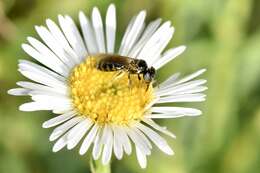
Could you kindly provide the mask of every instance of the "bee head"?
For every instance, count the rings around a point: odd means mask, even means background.
[[[154,79],[156,71],[155,71],[154,67],[152,67],[148,68],[143,74],[143,77],[146,83],[149,83]]]
[[[146,71],[147,71],[148,66],[147,65],[146,61],[142,60],[138,60],[137,65],[138,67],[138,71],[142,73]]]

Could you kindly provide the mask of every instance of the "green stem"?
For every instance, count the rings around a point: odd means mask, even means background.
[[[90,165],[91,173],[111,173],[110,163],[106,165],[103,165],[101,160],[96,160],[96,161],[92,159],[90,161]]]

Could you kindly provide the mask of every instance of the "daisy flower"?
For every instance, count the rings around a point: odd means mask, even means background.
[[[204,69],[182,78],[179,73],[173,75],[157,86],[153,86],[152,81],[148,87],[142,75],[140,81],[136,74],[131,74],[131,85],[129,85],[128,73],[126,72],[115,80],[116,71],[106,72],[97,69],[97,55],[102,54],[112,54],[145,60],[148,66],[158,70],[185,50],[185,45],[163,51],[173,36],[174,30],[169,21],[162,23],[161,19],[154,20],[147,25],[145,23],[146,12],[142,11],[132,18],[127,27],[118,50],[115,50],[116,26],[116,12],[115,7],[112,3],[108,8],[104,24],[97,6],[94,7],[90,19],[83,12],[79,12],[79,18],[80,28],[78,28],[70,16],[58,15],[58,25],[48,18],[45,26],[36,26],[35,28],[40,37],[41,41],[32,37],[27,37],[28,43],[22,45],[23,50],[39,63],[26,60],[19,60],[19,72],[32,82],[20,81],[16,83],[20,88],[11,89],[7,92],[12,95],[21,96],[31,96],[32,102],[22,104],[19,108],[22,111],[30,111],[49,110],[58,115],[44,122],[41,127],[46,128],[55,127],[49,138],[50,141],[56,141],[53,147],[53,152],[57,152],[63,148],[72,149],[79,144],[79,152],[82,156],[91,148],[92,155],[95,160],[101,158],[103,165],[108,164],[113,154],[120,160],[124,154],[130,155],[134,149],[141,168],[147,167],[147,156],[151,154],[152,147],[157,146],[160,150],[169,155],[174,153],[166,141],[159,133],[165,134],[173,138],[176,136],[165,128],[156,123],[153,119],[166,119],[187,116],[196,116],[201,114],[200,110],[191,108],[163,106],[162,103],[189,102],[199,102],[205,100],[205,95],[200,93],[207,89],[204,85],[207,81],[202,79],[192,80],[204,72]]]

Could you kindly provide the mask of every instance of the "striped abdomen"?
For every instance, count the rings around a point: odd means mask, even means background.
[[[116,71],[124,69],[125,66],[124,65],[112,62],[100,62],[99,64],[98,62],[97,69],[98,69],[102,71]]]
[[[101,70],[102,71],[114,71],[123,70],[127,70],[126,67],[127,67],[129,62],[128,63],[128,58],[120,56],[110,55],[101,55],[103,54],[99,55],[97,63],[97,69]]]

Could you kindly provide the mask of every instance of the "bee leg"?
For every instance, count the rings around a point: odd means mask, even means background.
[[[130,73],[128,73],[128,84],[129,90],[131,87],[131,83],[132,85],[131,80]]]
[[[117,79],[123,76],[124,72],[123,71],[119,71],[115,76],[115,79]]]
[[[146,93],[148,91],[150,83],[147,83],[146,89]]]
[[[155,85],[153,86],[158,86],[156,87],[160,88],[160,86],[158,82],[158,81],[155,80],[153,84]]]
[[[138,74],[138,79],[141,80],[140,74]]]
[[[119,72],[115,74],[112,80],[113,80],[113,81],[118,79],[122,77],[124,73],[122,72],[124,71],[119,71]]]

